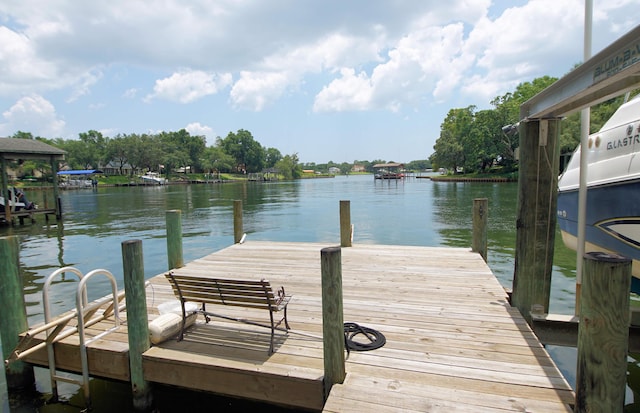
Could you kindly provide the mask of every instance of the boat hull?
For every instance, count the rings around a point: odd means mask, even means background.
[[[640,180],[629,181],[589,188],[587,192],[587,202],[585,236],[585,252],[601,251],[618,254],[633,259],[632,271],[633,275],[631,288],[632,292],[640,294]],[[577,245],[578,212],[578,190],[567,190],[558,192],[558,221],[563,241],[568,247],[575,250]]]

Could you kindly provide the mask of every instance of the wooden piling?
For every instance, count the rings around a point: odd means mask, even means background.
[[[126,300],[127,326],[129,345],[129,357],[130,373],[134,408],[138,411],[146,411],[150,409],[152,404],[152,395],[150,383],[144,380],[142,364],[142,355],[150,346],[146,300],[142,244],[142,240],[129,240],[122,242],[123,270]]]
[[[549,305],[557,216],[557,188],[559,169],[559,137],[560,119],[533,119],[521,123],[519,128],[520,138],[520,157],[516,229],[515,267],[513,281],[512,305],[516,306],[527,321],[531,323],[530,311],[533,304],[541,304],[547,313]]]
[[[0,319],[0,338],[2,345],[3,360],[7,360],[19,341],[19,334],[28,330],[28,324],[19,264],[19,250],[18,237],[14,236],[0,237],[0,299],[3,309]],[[8,390],[26,390],[34,387],[35,381],[33,367],[21,361],[15,361],[5,367],[6,381]]]
[[[170,270],[175,268],[179,268],[184,266],[183,254],[182,235],[181,210],[168,210],[166,213],[167,248],[168,264],[168,269]]]
[[[472,251],[480,253],[480,254],[486,263],[488,251],[487,242],[488,235],[487,231],[488,213],[488,198],[480,198],[474,199],[473,206],[473,228]]]
[[[327,397],[334,383],[343,383],[346,375],[345,362],[344,320],[343,311],[341,247],[328,247],[321,250],[322,305],[323,333],[324,379],[325,398]]]
[[[0,156],[0,175],[2,178],[2,191],[1,196],[10,201],[11,197],[7,195],[9,194],[9,186],[7,170],[7,163],[6,159],[2,156]],[[5,207],[4,218],[7,223],[11,222],[11,207]],[[8,206],[11,204],[7,201],[6,204]]]
[[[350,204],[350,200],[340,200],[340,233],[341,247],[352,247],[352,232],[351,227]]]
[[[632,260],[625,257],[599,252],[585,254],[583,262],[583,281],[581,290],[580,311],[581,318],[578,331],[578,345],[575,412],[620,412],[624,410],[626,386],[631,272]]]
[[[234,243],[240,243],[243,237],[243,217],[242,204],[242,200],[234,200],[233,210],[234,212]]]
[[[62,218],[62,212],[61,201],[59,195],[59,191],[58,174],[57,176],[58,168],[58,161],[51,157],[50,162],[52,172],[53,194],[55,204],[56,212],[56,219],[59,220]]]

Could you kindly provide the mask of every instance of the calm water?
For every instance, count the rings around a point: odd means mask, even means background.
[[[41,217],[37,224],[16,228],[0,228],[0,235],[18,235],[20,240],[20,257],[30,325],[42,320],[41,288],[45,278],[57,268],[68,265],[75,266],[84,273],[97,268],[105,268],[114,273],[122,289],[121,241],[141,238],[143,246],[145,274],[148,279],[167,270],[165,211],[175,209],[182,210],[184,260],[189,261],[233,244],[233,200],[242,199],[244,228],[249,240],[326,242],[339,245],[339,200],[351,200],[351,220],[355,227],[354,243],[469,247],[471,243],[471,213],[473,198],[489,198],[489,265],[504,286],[510,289],[513,272],[517,183],[436,183],[426,179],[411,179],[401,182],[380,182],[367,175],[290,182],[195,185],[174,185],[163,187],[101,188],[94,190],[67,191],[61,194],[64,222],[44,225]],[[574,310],[575,255],[559,242],[556,248],[550,312],[572,314]],[[61,384],[60,394],[68,403],[40,406],[50,390],[47,370],[36,369],[38,393],[11,405],[11,412],[80,412],[84,401],[76,386]],[[129,386],[92,380],[92,393],[95,412],[128,411],[130,404]],[[575,381],[575,349],[548,346],[550,352],[570,383]],[[62,283],[54,288],[51,301],[56,314],[74,306],[75,283]],[[163,412],[185,410],[184,397],[179,392],[161,391]],[[89,291],[89,300],[106,295],[110,289],[97,278]],[[216,400],[224,411],[244,411],[251,407],[236,401]],[[9,403],[3,374],[0,378],[2,411],[9,411]],[[27,194],[38,203],[42,203],[42,193],[35,192]],[[188,396],[195,406],[204,395]],[[637,369],[635,362],[631,360],[630,371]],[[628,389],[628,401],[633,399],[632,391]],[[631,374],[631,382],[639,375]]]

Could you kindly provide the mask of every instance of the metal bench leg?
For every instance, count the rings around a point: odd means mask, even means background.
[[[289,330],[291,329],[288,323],[287,314],[287,307],[285,304],[284,311],[284,316],[285,326],[287,330]]]
[[[271,332],[269,355],[273,354],[274,350],[274,337],[275,329],[273,315],[273,313],[270,309]]]

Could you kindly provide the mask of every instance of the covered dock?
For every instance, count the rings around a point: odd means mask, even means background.
[[[3,217],[4,222],[13,222],[16,217],[22,222],[26,216],[33,220],[35,215],[39,214],[43,214],[47,217],[54,214],[58,220],[61,216],[61,212],[58,200],[58,184],[57,179],[58,163],[65,159],[65,151],[47,144],[38,140],[30,139],[8,138],[0,138],[0,164],[2,180],[2,195],[3,199],[9,195],[9,188],[8,165],[10,161],[20,162],[26,160],[47,160],[51,167],[53,178],[53,187],[55,204],[54,208],[33,210],[18,210],[14,207],[4,208]],[[11,204],[11,200],[7,200],[6,204]]]
[[[97,174],[103,174],[103,170],[93,169],[88,170],[64,170],[57,172],[57,176],[65,178],[60,180],[59,186],[64,189],[92,188],[97,186],[97,181],[92,177]]]
[[[373,165],[373,167],[376,171],[374,177],[376,179],[402,179],[404,176],[403,172],[404,164],[400,163],[382,163]]]

